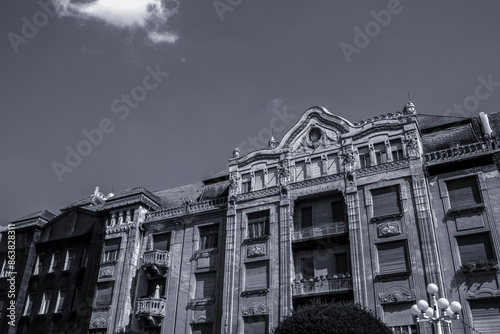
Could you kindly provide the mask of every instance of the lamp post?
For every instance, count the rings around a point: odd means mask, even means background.
[[[442,329],[442,325],[446,323],[450,324],[452,319],[460,319],[458,314],[462,307],[460,303],[456,301],[450,302],[445,298],[436,299],[436,295],[439,290],[436,284],[430,283],[427,287],[427,292],[432,296],[431,307],[430,307],[428,302],[424,300],[420,300],[410,308],[412,313],[417,319],[417,322],[424,321],[428,321],[431,323],[436,325],[437,334],[443,334]]]

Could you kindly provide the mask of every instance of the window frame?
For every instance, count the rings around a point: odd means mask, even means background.
[[[57,300],[55,308],[54,313],[62,313],[64,304],[67,294],[67,289],[60,289],[58,292]],[[63,294],[64,294],[62,297],[61,299],[61,296]]]
[[[269,237],[270,233],[270,209],[255,212],[247,213],[247,238],[250,239]],[[259,228],[259,224],[263,224],[263,228]],[[262,234],[256,233],[258,231]],[[256,226],[257,228],[253,227]]]
[[[68,249],[67,251],[66,249],[66,254],[63,269],[63,271],[68,271],[70,270],[72,265],[74,262],[76,257],[76,253],[75,249]],[[71,255],[72,253],[72,257]]]
[[[51,302],[52,292],[50,291],[45,291],[42,296],[42,301],[40,305],[39,313],[37,314],[41,315],[45,315],[49,313],[50,306]],[[48,299],[47,297],[48,295]]]
[[[198,229],[199,238],[198,245],[198,251],[205,251],[219,248],[218,247],[219,229],[219,224],[209,225],[199,226]],[[208,239],[211,237],[212,236],[212,239]],[[215,231],[215,233],[210,232]],[[213,236],[215,235],[215,239]],[[207,235],[204,234],[207,233]]]
[[[376,251],[377,257],[377,262],[376,264],[377,268],[377,274],[376,276],[380,277],[407,274],[411,273],[411,262],[407,239],[400,239],[392,241],[384,242],[380,242],[375,244]],[[394,259],[391,259],[390,262],[384,263],[381,262],[381,247],[387,247],[390,245],[399,245],[403,247],[404,261],[404,270],[389,270],[385,267],[389,264],[394,264]],[[398,254],[400,253],[396,250],[400,247],[394,247],[394,252]],[[386,248],[385,251],[389,251]]]
[[[51,273],[55,273],[59,266],[60,262],[60,251],[54,251],[56,252],[52,253],[50,266],[48,272]]]

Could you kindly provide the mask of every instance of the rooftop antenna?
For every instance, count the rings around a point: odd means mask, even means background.
[[[409,90],[408,93],[408,100],[411,101],[410,94]]]

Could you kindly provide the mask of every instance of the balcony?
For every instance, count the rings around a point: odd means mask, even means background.
[[[170,261],[171,255],[169,251],[163,250],[152,250],[144,253],[143,258],[142,268],[147,272],[148,277],[153,278],[163,277],[166,273],[170,265]]]
[[[471,143],[473,144],[460,145],[437,151],[435,151],[424,154],[424,158],[426,165],[431,165],[460,160],[478,156],[490,153],[495,150],[486,143]]]
[[[139,316],[152,325],[158,325],[162,320],[164,316],[166,303],[166,299],[162,298],[147,297],[143,298],[138,298],[137,303],[136,315]]]
[[[350,274],[346,274],[344,275],[335,275],[332,277],[325,277],[306,280],[296,281],[292,284],[292,296],[294,297],[312,295],[326,294],[330,293],[347,292],[353,290],[352,283],[352,278]]]
[[[311,239],[321,238],[329,236],[340,235],[344,234],[348,231],[347,227],[347,223],[343,222],[335,222],[330,224],[322,226],[315,226],[308,228],[303,229],[295,230],[292,235],[292,241],[301,241]]]

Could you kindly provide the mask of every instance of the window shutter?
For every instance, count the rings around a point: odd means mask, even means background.
[[[255,172],[255,183],[254,190],[259,190],[264,188],[264,175],[262,170]]]
[[[264,262],[254,262],[246,264],[246,277],[245,290],[253,290],[267,288],[268,286],[268,262],[266,261]]]
[[[494,299],[471,300],[470,304],[473,320],[473,327],[479,332],[485,334],[493,334],[498,333],[500,326],[500,298]]]
[[[336,273],[345,273],[349,272],[348,265],[348,258],[346,253],[341,253],[339,254],[335,254],[336,268]]]
[[[105,243],[105,251],[109,251],[118,250],[120,247],[121,238],[115,238],[117,239],[106,240]]]
[[[304,228],[308,228],[312,226],[312,208],[310,207],[305,207],[301,209],[302,218],[301,223],[301,227]]]
[[[215,273],[202,273],[200,274],[196,274],[196,282],[195,299],[208,298],[215,297]]]
[[[337,154],[331,154],[327,157],[328,159],[327,164],[328,174],[334,174],[338,173],[338,158]]]
[[[344,202],[339,201],[337,202],[333,202],[331,203],[332,217],[332,222],[344,222],[346,221],[345,216],[345,209]]]
[[[494,258],[493,252],[488,234],[479,234],[475,235],[472,235],[457,237],[457,242],[459,249],[462,264],[471,263],[475,263],[488,260]]]
[[[479,190],[476,176],[471,176],[473,177],[469,177],[456,180],[448,181],[447,182],[448,193],[450,201],[450,205],[452,209],[462,207],[472,206],[483,203],[482,201]]]
[[[321,177],[321,158],[318,157],[316,158],[311,159],[311,172],[312,176],[310,177],[314,178]]]
[[[245,317],[244,320],[244,334],[266,334],[267,332],[267,317],[261,316],[257,317]]]
[[[305,168],[306,170],[305,162],[301,161],[303,162],[297,162],[295,165],[295,175],[296,173],[295,181],[303,181],[305,178]]]
[[[111,304],[113,287],[113,282],[105,282],[103,283],[98,283],[97,287],[97,291],[96,306],[106,306]]]
[[[277,184],[277,168],[275,167],[268,169],[268,182],[267,186],[269,187],[276,186]]]
[[[379,268],[379,273],[387,273],[404,272],[408,270],[407,261],[407,256],[406,245],[404,241],[393,242],[380,244],[377,245],[378,252]]]
[[[162,233],[164,234],[153,235],[153,240],[154,246],[153,244],[153,249],[160,250],[169,250],[170,246],[170,241],[171,237],[170,233]]]
[[[401,212],[400,206],[399,191],[399,187],[395,186],[391,186],[393,187],[388,187],[376,189],[371,190],[372,195],[373,209],[373,213],[374,217],[382,216],[399,213]]]

